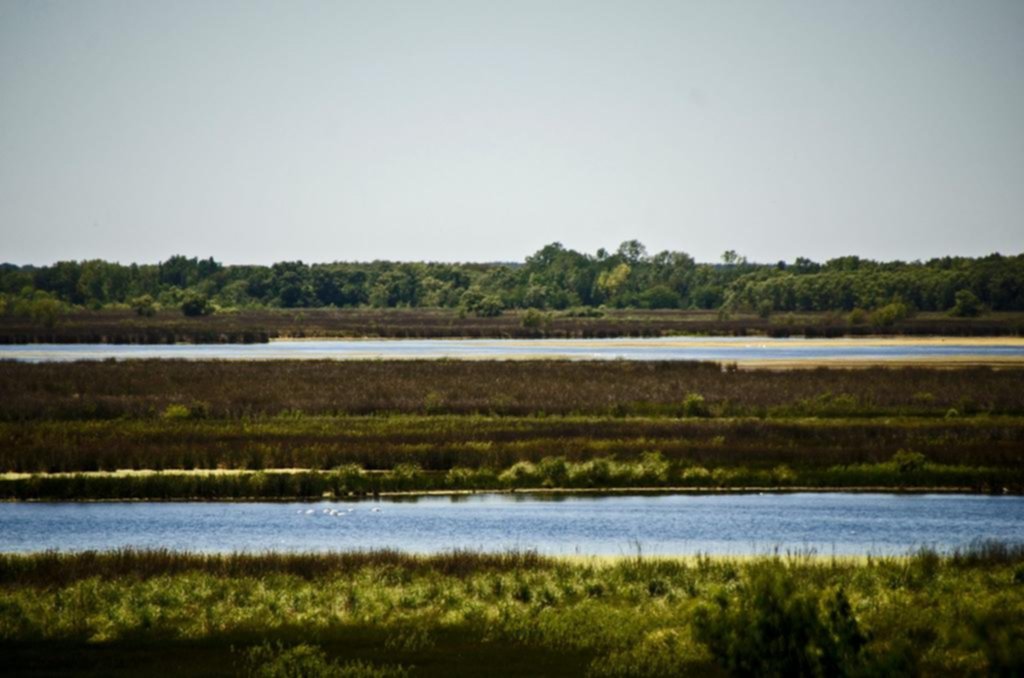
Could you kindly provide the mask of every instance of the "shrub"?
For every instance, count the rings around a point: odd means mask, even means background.
[[[775,484],[780,485],[790,485],[797,481],[797,474],[787,465],[779,465],[772,469],[771,473],[771,477]]]
[[[706,417],[710,416],[710,412],[702,395],[695,393],[690,393],[684,398],[683,405],[683,416],[688,417]]]
[[[704,604],[694,614],[694,636],[706,644],[716,661],[731,674],[769,676],[840,676],[855,672],[862,663],[862,650],[868,639],[862,632],[842,589],[837,590],[820,601],[813,593],[798,585],[798,578],[788,573],[780,563],[773,562],[754,569],[732,598],[722,591],[714,604]]]
[[[688,483],[695,484],[707,484],[710,482],[712,475],[708,469],[702,466],[694,466],[685,469],[682,474],[682,480]]]
[[[445,480],[446,487],[454,489],[464,489],[473,488],[475,484],[474,480],[475,474],[473,470],[465,467],[453,467],[446,473]]]
[[[419,482],[423,475],[422,469],[418,464],[406,463],[396,464],[389,475],[395,485],[395,489],[404,490],[409,490],[420,489]]]
[[[488,295],[483,298],[474,310],[474,313],[479,317],[496,317],[501,315],[503,310],[503,304],[499,296],[493,295]]]
[[[679,308],[682,300],[678,293],[666,285],[656,285],[640,293],[640,303],[642,307],[650,309],[668,309]]]
[[[569,480],[569,472],[565,457],[546,457],[539,464],[537,470],[542,478],[542,482],[545,487],[567,487]]]
[[[657,629],[647,633],[636,645],[632,645],[595,660],[589,668],[589,675],[596,677],[603,677],[701,675],[711,658],[705,646],[695,641],[686,629]],[[693,666],[693,671],[686,670]]]
[[[435,390],[429,390],[424,397],[423,403],[424,411],[429,414],[434,414],[442,412],[444,407],[444,396],[439,392]]]
[[[171,404],[164,409],[161,415],[163,419],[175,420],[190,419],[190,411],[188,407],[182,404]]]
[[[649,451],[643,453],[636,471],[637,479],[645,483],[660,484],[664,484],[668,482],[670,469],[670,464],[659,451]]]
[[[43,292],[36,292],[32,299],[20,301],[14,305],[15,314],[28,317],[34,323],[48,329],[53,329],[62,315],[66,312],[65,305],[58,300]]]
[[[150,317],[154,315],[156,311],[155,306],[155,302],[152,296],[147,294],[135,298],[131,300],[130,305],[137,315],[145,317]]]
[[[857,326],[862,325],[867,323],[869,318],[867,311],[860,308],[855,308],[848,314],[848,322],[850,325]]]
[[[324,651],[320,647],[303,643],[286,648],[280,643],[265,643],[245,651],[243,662],[245,670],[244,674],[253,678],[394,678],[407,675],[407,671],[399,666],[385,666],[379,667],[363,661],[353,661],[342,664],[329,660]]]
[[[179,404],[171,404],[166,407],[161,414],[161,418],[171,420],[202,419],[209,417],[209,406],[206,402],[195,401],[189,405]]]
[[[599,308],[589,307],[574,307],[561,313],[562,317],[575,318],[600,318],[605,316],[605,312]]]
[[[536,466],[530,462],[526,461],[520,461],[504,471],[498,477],[500,482],[504,485],[512,487],[516,487],[536,484],[538,477]]]
[[[504,306],[500,298],[495,295],[485,295],[475,289],[471,289],[463,293],[460,302],[460,309],[466,312],[470,312],[479,317],[495,317],[500,316],[503,310]]]
[[[893,456],[891,461],[897,468],[900,473],[911,473],[919,470],[923,468],[927,460],[924,454],[909,450],[900,449]]]
[[[185,316],[194,317],[209,315],[213,312],[213,308],[208,298],[203,295],[193,293],[186,296],[181,305],[182,312]]]
[[[955,317],[975,317],[981,314],[982,310],[982,303],[974,293],[967,289],[963,289],[955,292],[955,303],[949,314]]]
[[[887,305],[877,309],[871,314],[871,321],[874,326],[879,327],[891,327],[897,322],[905,319],[910,316],[910,311],[907,305],[899,301],[895,301]]]

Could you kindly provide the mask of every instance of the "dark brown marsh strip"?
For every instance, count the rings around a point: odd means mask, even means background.
[[[1016,468],[1024,466],[1024,417],[799,419],[623,417],[572,416],[564,417],[524,417],[460,415],[398,415],[351,417],[285,417],[256,420],[166,419],[80,421],[28,421],[0,423],[0,472],[43,473],[137,469],[330,469],[350,463],[372,471],[411,463],[430,471],[446,471],[456,466],[506,468],[520,461],[537,462],[547,457],[562,457],[573,462],[614,455],[620,461],[639,460],[645,453],[656,452],[673,462],[713,466],[751,464],[762,467],[786,463],[796,468],[885,462],[901,449],[919,450],[932,462]]]
[[[807,312],[764,318],[752,313],[738,313],[724,320],[715,310],[671,310],[605,309],[588,313],[554,312],[541,314],[539,326],[528,321],[526,311],[508,311],[497,317],[479,317],[449,309],[355,309],[247,310],[188,318],[176,309],[161,311],[152,316],[140,316],[129,310],[78,311],[62,316],[52,327],[15,315],[0,315],[0,343],[113,343],[136,344],[199,343],[262,343],[274,338],[576,338],[649,337],[680,335],[769,336],[780,337],[797,336],[820,337],[862,336],[880,333],[909,336],[1019,336],[1024,330],[1024,316],[1018,312],[989,313],[979,318],[952,318],[942,313],[921,313],[883,328],[870,324],[852,325],[845,314]]]
[[[302,361],[246,362],[153,360],[38,364],[0,362],[0,420],[150,418],[163,416],[231,418],[272,416],[287,413],[318,415],[397,413],[422,414],[496,414],[500,415],[573,414],[676,416],[961,416],[979,413],[1024,415],[1024,368],[967,367],[944,369],[917,367],[780,371],[724,369],[716,363],[599,361]]]

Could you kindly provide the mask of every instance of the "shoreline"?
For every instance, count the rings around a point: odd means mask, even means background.
[[[382,491],[377,493],[320,496],[316,497],[228,497],[220,498],[198,497],[150,498],[140,497],[114,498],[14,499],[0,499],[0,504],[77,503],[263,503],[273,504],[294,503],[332,503],[364,502],[394,499],[441,498],[460,498],[489,495],[549,498],[564,496],[591,497],[634,495],[641,496],[664,495],[859,494],[924,495],[932,494],[1003,497],[1022,495],[1004,488],[1000,492],[984,491],[966,486],[931,486],[909,487],[874,485],[870,486],[787,486],[697,487],[681,486],[659,487],[554,488],[474,489]]]

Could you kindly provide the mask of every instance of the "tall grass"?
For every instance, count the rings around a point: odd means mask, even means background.
[[[1020,468],[1024,460],[1024,419],[1013,417],[964,419],[894,418],[884,420],[842,419],[724,419],[572,416],[568,417],[402,416],[377,417],[288,417],[254,420],[197,420],[189,417],[146,420],[82,421],[33,421],[0,423],[0,472],[40,473],[45,472],[109,471],[120,469],[229,469],[252,470],[295,468],[328,470],[352,463],[366,469],[387,470],[401,464],[415,464],[429,471],[447,471],[455,467],[505,469],[519,462],[539,463],[545,457],[562,457],[575,463],[612,455],[624,462],[639,461],[647,452],[657,452],[671,462],[712,467],[738,465],[765,467],[824,468],[837,465],[871,464],[887,461],[900,449],[917,450],[937,464]]]
[[[561,560],[522,554],[493,555],[461,553],[429,557],[379,553],[284,556],[276,554],[208,556],[162,552],[0,555],[0,637],[12,671],[23,667],[19,661],[66,670],[84,648],[110,655],[131,650],[141,666],[165,647],[200,647],[243,671],[258,672],[261,666],[361,666],[369,671],[407,669],[413,675],[643,675],[952,675],[1014,675],[1024,668],[1024,588],[1012,582],[1023,576],[1024,560],[1020,547],[984,548],[971,555],[948,556],[924,552],[907,557],[842,560],[795,554],[743,559],[701,557],[684,559]],[[32,647],[51,648],[50,652],[32,654]],[[192,670],[202,670],[200,652]]]
[[[251,362],[149,360],[31,364],[0,361],[0,420],[158,418],[171,406],[199,407],[203,415],[218,418],[264,417],[293,413],[306,415],[405,414],[493,414],[502,416],[591,414],[604,416],[827,417],[928,416],[942,418],[954,409],[957,415],[1024,415],[1024,369],[961,368],[937,369],[922,367],[772,371],[726,369],[715,363],[599,361],[291,361]]]
[[[689,488],[693,490],[819,488],[951,489],[1000,493],[1024,491],[1024,468],[1001,468],[936,464],[923,461],[910,471],[898,461],[818,468],[764,467],[733,465],[710,468],[686,462],[674,462],[653,451],[634,461],[620,461],[612,457],[597,457],[576,463],[561,457],[545,457],[538,463],[520,461],[507,468],[457,466],[445,472],[425,471],[415,464],[400,464],[388,471],[368,472],[352,464],[333,471],[202,473],[170,472],[134,475],[94,474],[46,474],[0,479],[0,499],[31,500],[136,499],[157,500],[192,499],[279,499],[360,496],[400,492],[568,489],[596,490],[639,488]]]
[[[201,343],[261,343],[273,338],[354,337],[423,338],[465,337],[470,338],[572,338],[651,337],[684,334],[740,336],[748,335],[829,337],[865,335],[882,332],[894,335],[929,336],[992,336],[1021,335],[1024,325],[1021,313],[990,313],[980,318],[951,318],[943,314],[922,313],[885,327],[849,324],[844,316],[831,313],[807,313],[780,315],[770,319],[741,313],[722,319],[716,311],[640,310],[605,309],[595,314],[564,312],[552,313],[539,324],[529,321],[530,312],[509,311],[497,317],[483,318],[442,309],[360,309],[244,310],[186,319],[177,309],[161,311],[147,318],[129,310],[78,311],[64,315],[51,327],[18,316],[0,315],[0,343],[125,343],[132,344]]]

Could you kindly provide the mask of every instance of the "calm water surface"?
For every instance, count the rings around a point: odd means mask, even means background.
[[[111,549],[116,547],[165,548],[212,552],[279,550],[308,551],[384,548],[426,553],[460,548],[493,551],[531,549],[550,554],[635,555],[638,545],[644,554],[731,554],[765,552],[777,547],[786,550],[813,550],[825,554],[900,554],[924,546],[946,550],[989,539],[1024,544],[1024,497],[963,495],[795,494],[596,496],[481,495],[373,501],[297,503],[0,503],[0,551]]]
[[[1024,359],[1024,343],[1010,341],[988,344],[916,342],[907,340],[891,343],[869,340],[810,340],[798,338],[702,337],[677,338],[508,340],[469,339],[420,340],[349,340],[277,341],[264,344],[180,344],[176,345],[50,344],[0,345],[0,358],[31,362],[147,358],[258,360],[287,359],[458,358],[519,358],[554,357],[580,359],[753,361],[787,361],[856,360],[869,361],[933,359]]]

